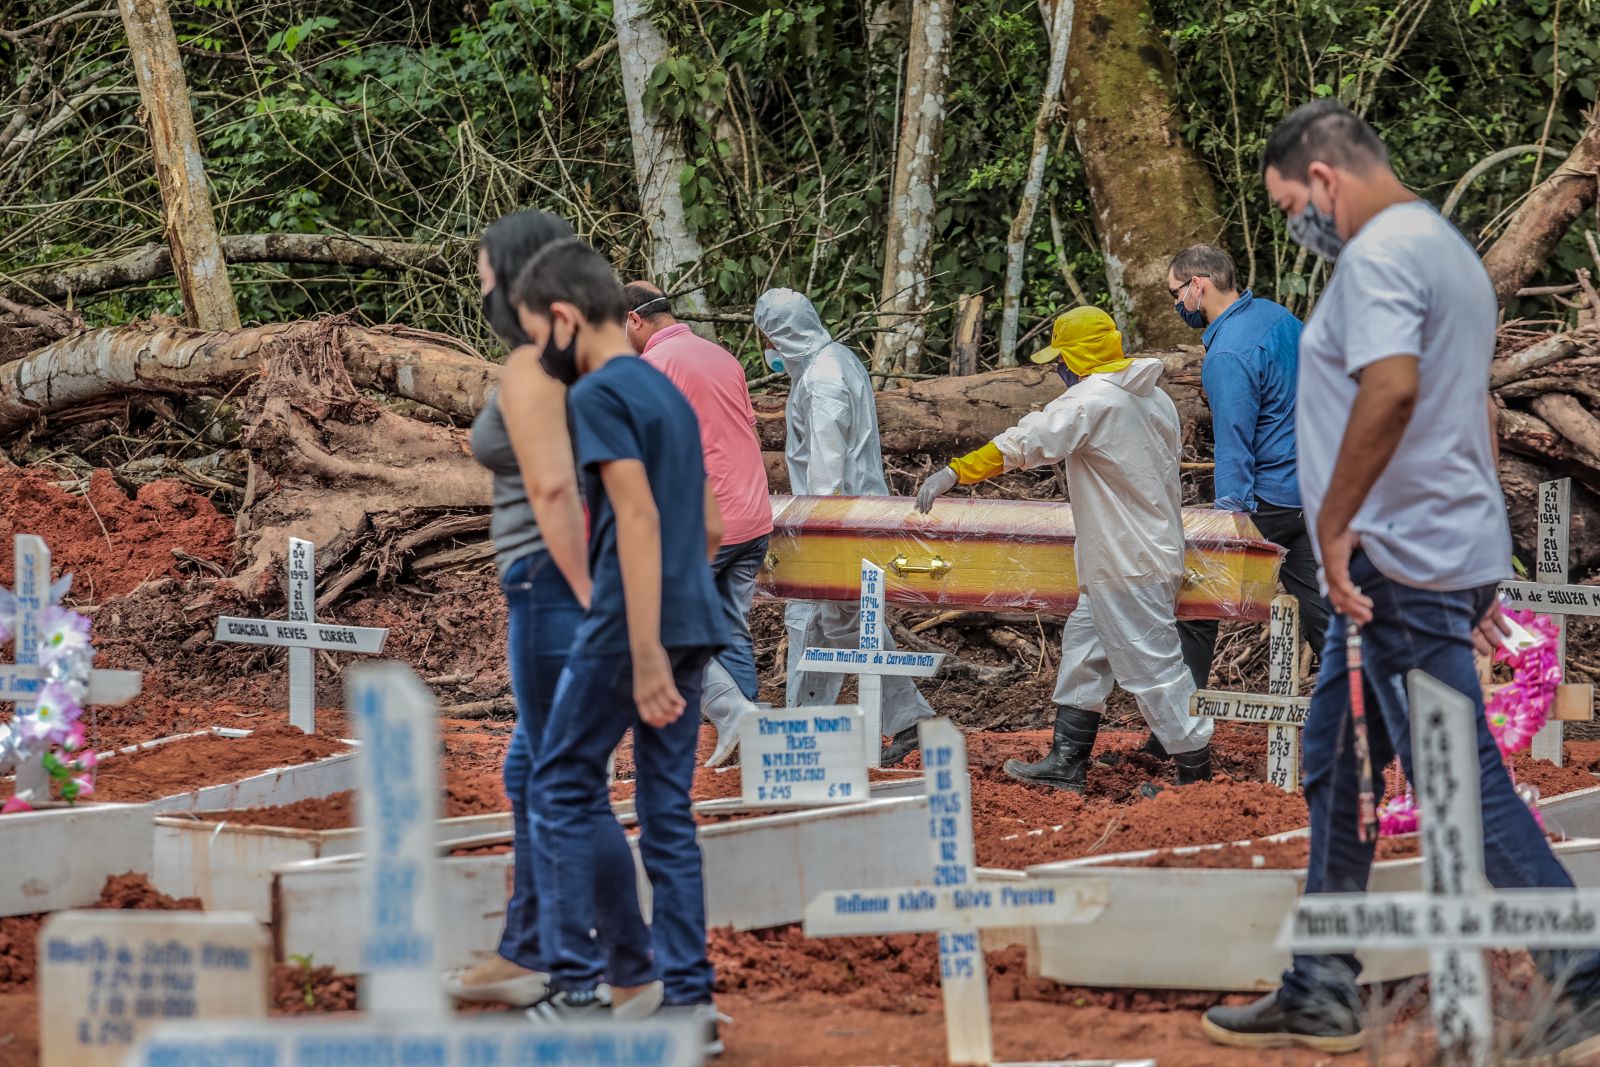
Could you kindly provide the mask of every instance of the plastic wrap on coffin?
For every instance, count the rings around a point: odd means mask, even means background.
[[[1071,506],[1063,503],[972,499],[939,501],[927,516],[917,512],[911,497],[773,497],[774,528],[757,592],[769,598],[848,601],[858,598],[860,559],[868,559],[884,567],[890,603],[957,608],[1034,611],[1065,615],[1075,606],[1079,594],[1074,556],[1075,533]],[[1267,620],[1284,550],[1264,539],[1247,514],[1204,509],[1184,509],[1187,575],[1178,603],[1178,618]]]

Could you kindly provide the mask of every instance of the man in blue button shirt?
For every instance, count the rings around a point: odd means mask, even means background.
[[[1172,259],[1167,281],[1177,312],[1191,327],[1203,328],[1202,384],[1212,413],[1215,463],[1215,508],[1250,513],[1264,537],[1288,551],[1280,573],[1285,588],[1299,600],[1302,628],[1313,649],[1320,653],[1329,613],[1319,590],[1316,561],[1303,515],[1297,476],[1295,414],[1301,322],[1282,305],[1239,289],[1234,261],[1220,248],[1202,244],[1185,248]],[[1179,624],[1184,659],[1200,689],[1208,686],[1218,632],[1217,620],[1197,620]]]

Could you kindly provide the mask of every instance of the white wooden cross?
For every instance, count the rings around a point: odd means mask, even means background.
[[[867,758],[859,737],[866,731],[864,711],[858,706],[838,706],[773,709],[756,706],[745,710],[739,721],[742,799],[746,807],[820,806],[858,802],[869,797]]]
[[[971,787],[963,735],[947,717],[935,717],[918,724],[929,809],[932,885],[824,893],[810,902],[803,917],[805,934],[816,937],[923,932],[937,932],[949,1062],[958,1065],[989,1065],[994,1063],[986,968],[981,943],[982,928],[1075,924],[1092,921],[1103,912],[1109,900],[1109,883],[1102,879],[1066,880],[1030,879],[1019,882],[977,882],[971,814]],[[1155,1067],[1153,1059],[1124,1065]]]
[[[1476,712],[1474,701],[1419,670],[1408,675],[1415,782],[1423,844],[1425,892],[1381,895],[1321,894],[1303,896],[1279,933],[1278,944],[1297,953],[1351,952],[1360,949],[1427,949],[1430,953],[1430,1001],[1440,1046],[1451,1055],[1475,1064],[1496,1063],[1489,972],[1482,950],[1493,948],[1563,949],[1600,947],[1600,892],[1551,889],[1491,890],[1485,877]]]
[[[531,1027],[521,1016],[458,1016],[447,1010],[440,983],[436,941],[442,917],[437,878],[438,741],[433,696],[407,666],[393,662],[355,666],[346,677],[346,702],[361,741],[361,786],[358,804],[364,835],[365,960],[361,994],[363,1014],[261,1021],[191,1022],[152,1030],[125,1063],[125,1067],[170,1067],[205,1064],[233,1067],[327,1067],[331,1064],[426,1064],[430,1067],[695,1067],[704,1060],[704,1023],[680,1014],[618,1024],[576,1023],[550,1028]]]
[[[51,555],[46,543],[35,535],[17,534],[14,538],[14,594],[16,602],[16,616],[12,627],[14,635],[14,664],[0,664],[0,701],[21,704],[33,701],[44,683],[43,669],[39,665],[39,648],[43,615],[50,598]],[[141,692],[141,675],[138,671],[93,669],[91,673],[85,705],[119,706],[127,703]],[[32,760],[16,767],[16,794],[47,798],[48,776],[40,760]]]
[[[1557,624],[1557,656],[1565,678],[1566,656],[1566,615],[1600,615],[1600,587],[1568,585],[1571,479],[1540,483],[1539,494],[1535,582],[1502,582],[1499,595],[1511,606],[1553,616]],[[1564,764],[1563,719],[1582,721],[1592,718],[1592,690],[1586,686],[1562,685],[1557,694],[1555,716],[1534,735],[1530,754],[1560,766]]]
[[[1273,600],[1270,611],[1269,658],[1269,694],[1265,696],[1225,691],[1199,690],[1191,698],[1190,713],[1195,716],[1232,721],[1268,724],[1268,781],[1289,792],[1298,792],[1300,784],[1299,731],[1303,729],[1310,702],[1309,698],[1300,696],[1299,653],[1300,644],[1299,601],[1291,595],[1280,595]]]
[[[860,613],[860,635],[857,649],[806,648],[803,652],[802,670],[822,673],[855,674],[858,678],[858,703],[865,713],[864,743],[868,765],[874,768],[881,767],[882,721],[882,678],[886,675],[930,677],[936,674],[944,658],[943,654],[884,650],[884,632],[888,625],[883,569],[865,558],[861,562]]]
[[[218,617],[215,641],[288,647],[290,722],[307,734],[315,731],[315,672],[314,649],[372,654],[381,653],[389,631],[385,628],[359,627],[315,622],[315,575],[314,544],[299,538],[289,539],[288,576],[288,621]]]

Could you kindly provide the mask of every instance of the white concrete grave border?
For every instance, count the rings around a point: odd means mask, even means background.
[[[438,797],[437,729],[432,696],[404,664],[359,664],[346,675],[346,699],[367,757],[362,760],[362,791],[357,801],[366,841],[357,879],[355,916],[360,957],[362,1017],[164,1026],[144,1037],[126,1067],[169,1067],[174,1063],[271,1063],[278,1067],[323,1067],[330,1063],[428,1063],[437,1067],[477,1067],[489,1063],[537,1063],[555,1067],[592,1067],[604,1061],[620,1067],[693,1067],[703,1061],[704,1043],[699,1023],[687,1018],[659,1018],[616,1026],[599,1024],[530,1029],[523,1018],[457,1018],[447,1010],[439,980],[451,934],[435,834]],[[312,945],[316,963],[341,966]],[[502,875],[493,887],[503,906],[507,885]]]
[[[1567,585],[1569,552],[1571,479],[1540,483],[1534,582],[1507,582],[1500,584],[1500,596],[1511,606],[1553,616],[1558,627],[1557,644],[1558,659],[1565,677],[1566,657],[1566,617],[1570,615],[1600,616],[1600,587]],[[1560,766],[1564,765],[1563,721],[1589,721],[1593,715],[1593,692],[1590,686],[1562,684],[1558,689],[1554,717],[1534,736],[1530,754]]]
[[[697,828],[702,857],[708,926],[759,929],[802,921],[806,904],[821,891],[847,888],[930,883],[924,838],[929,812],[928,797],[921,795],[879,799],[848,805],[751,817]],[[272,870],[272,916],[280,959],[308,952],[342,970],[357,971],[362,963],[354,934],[359,918],[355,887],[361,855],[343,855],[289,864]],[[440,939],[443,967],[468,966],[479,961],[498,941],[510,887],[511,856],[504,854],[447,857],[440,863],[447,935]],[[639,865],[641,906],[649,915],[649,886]]]
[[[1108,905],[1108,884],[1087,879],[1071,883],[1039,880],[982,885],[977,881],[971,813],[971,787],[964,736],[948,718],[938,717],[919,723],[921,751],[930,808],[926,834],[933,885],[836,891],[816,897],[806,908],[805,929],[808,936],[841,936],[917,932],[937,932],[949,1062],[958,1065],[995,1064],[982,930],[1092,923]],[[1122,1061],[1127,1067],[1154,1066],[1154,1060]]]
[[[1237,692],[1199,690],[1190,698],[1191,715],[1215,719],[1268,725],[1267,781],[1289,792],[1298,792],[1300,783],[1299,733],[1303,728],[1311,700],[1299,695],[1300,682],[1299,663],[1300,632],[1298,599],[1289,595],[1280,595],[1271,602],[1269,640],[1269,693],[1265,696]]]
[[[1407,676],[1416,777],[1414,784],[1422,824],[1425,892],[1389,894],[1321,894],[1303,896],[1280,930],[1279,947],[1303,953],[1346,952],[1371,947],[1425,950],[1430,954],[1430,1000],[1439,1045],[1450,1057],[1486,1066],[1497,1061],[1488,964],[1482,951],[1491,948],[1600,949],[1600,891],[1546,889],[1488,890],[1484,864],[1480,784],[1474,701],[1419,670]]]
[[[802,655],[802,666],[804,671],[857,675],[858,703],[865,713],[865,752],[869,768],[881,768],[882,726],[882,677],[888,675],[918,677],[930,677],[936,674],[945,654],[884,650],[883,633],[888,624],[884,575],[882,567],[862,558],[860,573],[860,633],[857,649],[805,648]]]
[[[388,629],[320,623],[315,620],[315,546],[305,539],[289,539],[287,621],[218,617],[214,639],[218,641],[288,648],[290,723],[306,733],[315,733],[315,670],[314,649],[371,654],[381,653],[388,635]]]

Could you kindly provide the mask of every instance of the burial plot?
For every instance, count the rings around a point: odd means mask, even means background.
[[[858,705],[775,709],[755,707],[741,715],[740,730],[742,800],[746,807],[809,807],[851,803],[868,798],[867,754],[861,736],[867,734],[868,745],[876,752],[879,743],[866,728],[866,715]]]
[[[865,713],[864,749],[869,767],[881,767],[882,721],[882,677],[887,676],[931,677],[936,674],[944,658],[943,654],[885,650],[883,634],[888,625],[883,568],[862,558],[860,573],[860,631],[857,649],[805,648],[802,660],[804,670],[822,673],[853,674],[857,676],[858,703]]]
[[[362,742],[360,810],[366,847],[359,890],[363,1017],[297,1018],[290,1022],[166,1025],[144,1037],[125,1067],[162,1067],[200,1063],[229,1067],[269,1064],[279,1067],[326,1067],[330,1064],[425,1064],[436,1067],[536,1064],[547,1067],[693,1067],[704,1060],[704,1023],[690,1018],[665,1016],[621,1025],[577,1024],[548,1029],[531,1028],[523,1018],[456,1016],[448,1012],[440,982],[442,908],[433,817],[438,796],[437,737],[432,696],[404,664],[357,665],[346,678],[346,699]]]
[[[919,730],[929,805],[927,840],[931,855],[932,886],[836,891],[816,897],[806,908],[804,930],[809,937],[926,932],[937,933],[949,1060],[954,1065],[988,1065],[994,1063],[986,968],[981,943],[982,929],[1090,923],[1106,908],[1107,883],[1090,880],[1063,882],[1044,880],[979,885],[976,880],[971,812],[971,786],[964,737],[950,720],[940,717],[922,721]],[[1125,1067],[1154,1066],[1154,1060],[1126,1062]]]
[[[1571,479],[1540,483],[1535,572],[1535,582],[1507,582],[1500,585],[1500,594],[1508,605],[1552,616],[1558,625],[1557,652],[1565,679],[1566,619],[1567,615],[1600,616],[1600,587],[1568,585]],[[1555,716],[1533,738],[1531,754],[1560,766],[1564,764],[1563,721],[1586,721],[1592,718],[1592,687],[1562,684],[1557,694]]]
[[[1363,948],[1428,950],[1430,958],[1430,1004],[1440,1047],[1455,1061],[1486,1065],[1497,1062],[1490,997],[1489,969],[1482,950],[1493,948],[1561,949],[1600,948],[1600,891],[1552,889],[1487,890],[1474,702],[1423,672],[1413,670],[1408,678],[1416,789],[1423,839],[1425,892],[1397,894],[1319,894],[1303,896],[1280,930],[1279,945],[1299,953],[1348,952]]]
[[[1298,792],[1300,783],[1299,732],[1303,728],[1310,701],[1300,695],[1299,656],[1300,636],[1298,599],[1283,594],[1273,600],[1270,610],[1269,650],[1269,694],[1265,696],[1225,691],[1199,690],[1191,697],[1190,712],[1195,716],[1268,725],[1268,754],[1267,781],[1289,792]]]
[[[47,920],[39,936],[40,1027],[40,1067],[117,1067],[142,1033],[164,1021],[188,1023],[205,1018],[258,1019],[267,1016],[271,942],[264,928],[247,914],[94,910],[58,912]]]
[[[387,628],[358,627],[316,622],[315,615],[315,571],[314,544],[299,538],[289,539],[288,574],[288,621],[218,617],[215,641],[288,648],[290,723],[307,733],[315,732],[315,649],[368,654],[381,653],[387,637]]]

